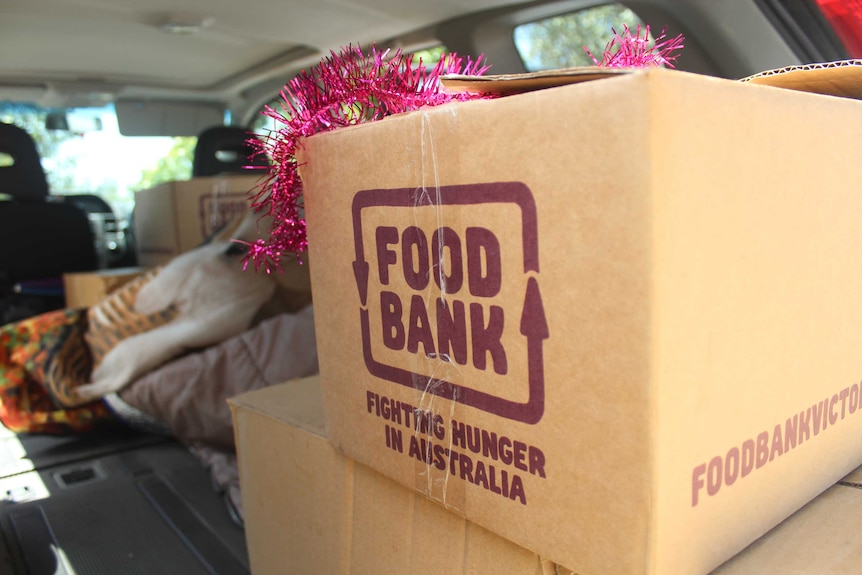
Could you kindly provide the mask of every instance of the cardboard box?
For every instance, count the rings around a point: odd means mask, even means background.
[[[477,526],[337,452],[326,439],[319,379],[309,378],[244,394],[231,400],[239,458],[243,508],[252,572],[258,575],[372,574],[377,575],[415,573],[479,575],[554,575],[553,565],[528,551]]]
[[[714,569],[862,462],[862,329],[860,245],[857,238],[862,158],[855,143],[862,128],[862,102],[657,69],[501,98],[443,106],[307,138],[301,157],[320,365],[330,441],[343,452],[469,519],[576,572],[593,574],[704,573]]]
[[[858,519],[862,506],[862,468],[857,468],[851,475],[827,490],[765,535],[717,569],[712,575],[752,575],[775,574],[812,575],[854,575],[859,572],[862,561],[862,539],[858,531]],[[555,575],[578,575],[566,569],[558,567]]]
[[[139,264],[148,267],[165,264],[176,255],[197,247],[231,221],[236,221],[248,208],[249,194],[259,182],[260,174],[250,175],[222,175],[167,183],[135,193],[134,231]]]
[[[84,308],[100,303],[107,295],[142,273],[145,268],[137,267],[106,269],[90,272],[65,273],[63,277],[65,297],[65,304],[67,308]]]
[[[467,573],[575,575],[572,571],[553,564],[469,522],[362,465],[343,456],[326,441],[319,377],[312,377],[248,393],[230,400],[236,424],[247,534],[253,573],[375,573],[421,573],[438,574]],[[793,573],[797,575],[854,575],[862,563],[862,540],[856,528],[862,505],[862,468],[857,469],[716,570],[713,575],[760,575],[764,573]],[[441,553],[439,549],[458,550],[454,553]]]
[[[862,469],[858,469],[851,475],[856,477],[855,483],[848,481],[851,477],[830,488],[767,534],[715,571],[713,575],[761,575],[765,573],[784,573],[798,575],[852,575],[858,573],[862,564],[862,539],[858,531],[859,515],[862,510]]]

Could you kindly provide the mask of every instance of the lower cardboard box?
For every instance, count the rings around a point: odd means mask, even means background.
[[[243,512],[253,574],[329,575],[344,574],[402,575],[406,573],[494,575],[554,575],[556,566],[529,551],[463,519],[417,493],[340,454],[327,442],[319,379],[309,378],[245,394],[231,400],[239,455]]]
[[[337,452],[327,441],[319,378],[313,377],[243,394],[231,400],[239,455],[243,510],[253,574],[333,574],[377,575],[415,573],[431,575],[471,574],[566,575],[576,574],[470,522],[434,502]],[[717,570],[714,575],[750,575],[766,573],[792,573],[796,575],[849,575],[858,573],[862,564],[862,539],[855,530],[862,504],[862,470],[855,471]]]
[[[755,575],[770,574],[817,575],[849,575],[862,572],[862,541],[857,528],[862,507],[862,468],[858,468],[843,480],[829,489],[715,571],[713,575]],[[781,490],[783,486],[775,485],[776,490]]]

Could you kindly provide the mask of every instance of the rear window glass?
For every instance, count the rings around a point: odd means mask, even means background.
[[[587,66],[595,64],[584,49],[585,45],[598,59],[613,35],[612,29],[622,32],[624,25],[633,30],[645,25],[635,12],[621,4],[607,4],[564,14],[518,26],[514,32],[515,44],[527,71],[536,71],[581,66]]]
[[[0,101],[0,122],[15,124],[27,131],[36,144],[52,195],[79,194],[94,194],[107,201],[118,216],[127,216],[133,208],[135,191],[151,187],[165,181],[190,179],[192,172],[192,157],[197,138],[191,137],[128,137],[120,134],[113,105],[96,108],[64,109],[47,109],[32,104]],[[72,123],[57,128],[52,125],[51,116],[63,117]],[[0,153],[0,167],[11,165],[13,160],[10,156]]]
[[[282,103],[282,97],[279,95],[258,110],[251,119],[249,126],[249,130],[263,137],[267,137],[271,132],[279,130],[282,126],[276,120],[265,113],[265,109],[269,107],[279,112],[283,112]],[[436,45],[426,49],[413,51],[414,64],[418,64],[420,59],[424,67],[431,68],[436,65],[446,51],[444,45]]]

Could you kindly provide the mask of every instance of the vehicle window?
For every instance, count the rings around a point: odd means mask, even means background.
[[[281,110],[281,104],[282,100],[280,96],[266,103],[253,117],[249,126],[249,130],[263,137],[268,136],[270,132],[279,129],[275,119],[268,116],[263,111],[268,107],[277,110]]]
[[[280,111],[282,102],[281,96],[278,96],[260,108],[258,112],[253,116],[248,129],[258,135],[264,137],[268,136],[270,132],[280,129],[276,120],[265,114],[264,111],[267,107]],[[436,65],[445,52],[445,47],[442,45],[437,45],[426,49],[414,51],[414,63],[418,63],[420,59],[425,67],[430,68]]]
[[[534,71],[593,65],[593,61],[583,48],[588,48],[592,54],[599,57],[612,37],[612,28],[621,32],[624,25],[633,30],[644,24],[637,14],[623,4],[608,4],[577,11],[518,26],[514,31],[514,39],[516,47],[528,71]]]
[[[128,137],[120,135],[113,106],[70,110],[51,110],[28,104],[0,102],[0,122],[16,124],[27,131],[36,142],[52,194],[94,194],[106,199],[118,217],[128,217],[133,207],[135,190],[148,188],[165,181],[191,178],[195,138],[143,137]],[[85,121],[74,123],[70,122],[63,130],[48,129],[49,115],[74,118]],[[0,166],[12,159],[0,157]]]
[[[421,59],[424,65],[430,68],[437,64],[445,51],[445,47],[441,45],[413,52],[414,56],[414,61],[418,62]]]

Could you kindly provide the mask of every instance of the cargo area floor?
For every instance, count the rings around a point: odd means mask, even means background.
[[[243,530],[232,517],[222,495],[214,487],[208,471],[186,447],[169,438],[117,429],[104,433],[67,437],[16,435],[0,428],[0,573],[28,575],[167,574],[238,574],[250,572]]]

